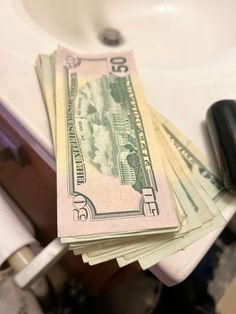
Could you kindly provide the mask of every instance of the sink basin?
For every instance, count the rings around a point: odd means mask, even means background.
[[[235,16],[236,2],[232,0],[206,0],[201,2],[194,0],[153,0],[149,1],[137,0],[124,1],[120,0],[35,0],[22,0],[23,6],[30,17],[39,27],[52,36],[78,49],[92,51],[100,51],[104,48],[99,40],[99,34],[108,27],[112,27],[120,31],[124,39],[123,45],[118,48],[132,47],[142,64],[148,67],[177,68],[199,66],[205,65],[220,56],[234,47],[236,43],[236,21]]]
[[[204,119],[207,106],[221,98],[235,98],[236,66],[236,21],[235,17],[236,5],[235,0],[207,0],[203,1],[191,0],[187,1],[183,0],[111,0],[1,0],[8,8],[8,14],[0,16],[3,27],[0,31],[0,45],[1,39],[7,43],[8,48],[23,55],[28,55],[33,61],[38,53],[51,53],[59,43],[82,53],[97,53],[109,50],[132,49],[135,55],[140,75],[148,101],[180,127],[184,133],[189,133],[189,128],[195,143],[204,151],[209,150],[202,135],[204,129],[199,121]],[[119,31],[123,40],[117,47],[111,47],[104,44],[101,40],[101,33],[108,28],[113,28]],[[182,121],[182,115],[178,116],[179,108],[185,112],[186,119],[184,125]],[[6,35],[4,29],[7,24],[13,32]],[[188,110],[190,106],[195,110]],[[178,108],[176,112],[173,108]]]
[[[90,0],[0,0],[0,113],[21,132],[23,137],[50,166],[54,167],[53,149],[46,112],[43,103],[34,68],[35,56],[40,53],[51,53],[58,44],[63,45],[81,52],[96,53],[109,50],[132,49],[135,55],[138,69],[147,101],[170,120],[185,134],[212,160],[204,124],[206,111],[211,104],[219,99],[236,98],[236,2],[232,0],[207,0],[203,1],[191,0]],[[220,229],[195,243],[185,250],[166,259],[151,270],[163,281],[170,286],[186,278],[199,262],[219,234]],[[119,31],[122,37],[120,45],[116,47],[107,46],[101,40],[101,34],[108,28],[113,28]],[[223,213],[227,221],[233,214],[235,205],[230,204]]]

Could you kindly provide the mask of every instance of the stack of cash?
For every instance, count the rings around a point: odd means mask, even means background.
[[[147,104],[138,76],[132,52],[120,52],[89,56],[76,53],[59,46],[52,55],[38,55],[36,62],[36,69],[49,117],[57,164],[57,191],[58,237],[77,255],[81,254],[84,261],[92,265],[115,259],[121,267],[137,261],[144,270],[168,256],[184,248],[225,223],[221,211],[229,201],[222,182],[213,169],[193,144],[166,119]]]

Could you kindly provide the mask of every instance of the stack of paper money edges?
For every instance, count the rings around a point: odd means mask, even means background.
[[[133,54],[129,52],[119,52],[96,55],[82,55],[58,46],[58,50],[51,55],[38,55],[36,63],[36,67],[50,122],[57,164],[58,232],[61,242],[69,244],[69,248],[76,254],[82,254],[83,261],[92,265],[114,259],[122,266],[138,261],[142,268],[146,269],[168,256],[184,248],[226,222],[220,212],[228,202],[224,187],[214,170],[206,161],[196,147],[167,120],[147,104],[145,99],[137,72]]]

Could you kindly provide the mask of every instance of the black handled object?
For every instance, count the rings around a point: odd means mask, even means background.
[[[232,192],[236,192],[236,102],[233,100],[222,100],[215,103],[208,109],[206,118],[207,120],[207,125],[218,165],[221,176],[227,189],[228,189]]]

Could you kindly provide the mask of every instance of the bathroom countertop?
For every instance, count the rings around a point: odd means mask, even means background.
[[[1,62],[0,73],[0,111],[4,118],[10,122],[27,141],[54,170],[55,164],[52,142],[47,115],[43,102],[34,66],[35,59],[38,53],[50,53],[56,48],[57,44],[66,45],[42,30],[30,20],[19,1],[15,0],[1,0],[0,5],[0,58]],[[146,97],[149,103],[169,119],[185,134],[212,160],[212,155],[206,135],[204,120],[207,108],[215,101],[224,98],[235,98],[236,59],[231,66],[231,73],[227,70],[222,72],[223,63],[219,62],[219,66],[207,68],[187,69],[181,72],[177,69],[164,71],[163,69],[155,70],[143,66],[141,59],[137,58],[137,62]],[[192,271],[218,235],[221,228],[195,243],[183,251],[173,255],[150,269],[163,281],[170,286],[184,279]],[[225,217],[228,221],[235,211],[235,202],[224,211]]]

